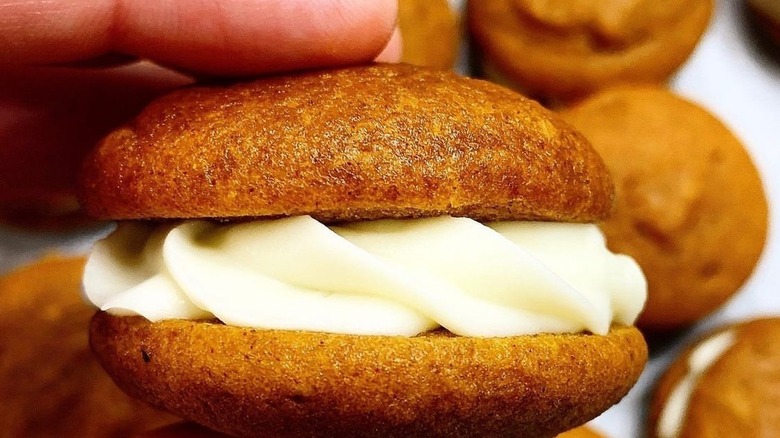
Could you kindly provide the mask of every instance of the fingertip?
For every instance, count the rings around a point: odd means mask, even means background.
[[[385,47],[375,60],[376,62],[393,63],[401,62],[403,48],[403,42],[400,28],[396,27],[390,39]]]

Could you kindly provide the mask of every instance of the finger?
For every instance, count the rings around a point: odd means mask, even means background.
[[[389,42],[375,60],[377,62],[395,63],[400,61],[402,56],[403,44],[400,28],[396,27]]]
[[[138,435],[136,438],[228,438],[228,436],[217,432],[211,431],[200,426],[190,423],[177,423]]]
[[[31,0],[0,4],[0,63],[58,63],[80,61],[114,51],[152,59],[162,64],[205,73],[243,75],[366,62],[377,56],[386,45],[394,28],[397,12],[397,0],[226,0],[216,1],[194,0]]]
[[[0,70],[0,215],[6,211],[57,212],[73,204],[77,171],[83,157],[103,135],[136,113],[152,99],[174,87],[189,83],[191,79],[146,62],[108,70],[30,67],[5,68]]]

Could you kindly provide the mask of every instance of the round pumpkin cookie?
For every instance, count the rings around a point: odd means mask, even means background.
[[[408,63],[413,65],[426,66],[444,70],[448,70],[453,68],[458,51],[459,35],[458,20],[448,0],[399,0],[398,22],[403,42],[402,62]]]
[[[721,122],[704,109],[663,89],[651,87],[621,87],[605,91],[560,114],[584,133],[607,163],[616,184],[615,213],[601,225],[611,250],[630,254],[641,266],[648,280],[648,302],[637,323],[641,327],[652,330],[672,330],[692,324],[719,307],[742,286],[757,264],[767,236],[768,207],[760,176],[744,146]]]
[[[137,118],[107,136],[85,163],[81,191],[86,210],[104,218],[122,219],[116,231],[95,246],[85,268],[84,293],[101,311],[92,319],[89,342],[105,369],[127,393],[211,429],[236,436],[311,437],[352,436],[378,437],[477,436],[550,437],[588,421],[621,399],[636,381],[646,363],[647,349],[641,334],[632,325],[643,304],[647,285],[632,259],[609,252],[595,223],[610,211],[613,188],[603,162],[579,132],[541,106],[497,85],[440,71],[406,65],[375,65],[265,78],[231,85],[181,89],[150,104]]]
[[[705,336],[687,349],[674,362],[659,381],[652,398],[648,425],[648,436],[660,438],[704,438],[730,436],[746,438],[772,436],[780,429],[780,392],[777,387],[780,376],[780,343],[776,342],[780,334],[780,318],[764,318],[722,327]]]
[[[84,264],[84,258],[64,258],[50,256],[0,278],[0,309],[4,316],[0,322],[0,338],[4,344],[0,352],[0,391],[3,395],[3,408],[0,412],[0,427],[4,436],[27,437],[105,437],[124,436],[174,421],[175,417],[153,409],[123,394],[103,371],[91,353],[87,338],[87,326],[94,309],[83,301],[80,282]]]
[[[468,19],[471,32],[478,47],[486,75],[494,77],[528,95],[546,100],[571,100],[618,83],[664,82],[689,56],[707,27],[713,8],[712,0],[630,0],[593,1],[589,0],[478,0],[468,2]]]
[[[549,437],[583,418],[593,418],[628,392],[644,366],[643,338],[633,328],[614,328],[608,336],[578,335],[538,335],[534,337],[485,338],[455,337],[443,331],[410,338],[345,335],[311,332],[253,330],[213,323],[170,320],[152,323],[140,317],[119,317],[100,312],[92,320],[90,336],[93,350],[120,387],[135,397],[212,428],[235,436],[342,436],[346,435],[416,437],[453,435],[476,437],[500,436]],[[512,400],[524,400],[522,409]],[[549,425],[550,418],[556,418],[557,424]],[[577,413],[567,408],[576,404]],[[554,403],[566,399],[566,405]]]

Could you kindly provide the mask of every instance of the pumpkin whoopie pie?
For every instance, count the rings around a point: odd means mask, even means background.
[[[537,104],[497,85],[409,65],[375,65],[266,78],[227,86],[200,86],[181,90],[152,102],[136,119],[106,137],[86,162],[81,179],[84,208],[98,218],[121,220],[117,231],[96,246],[85,268],[85,294],[102,310],[92,320],[90,335],[93,351],[119,386],[133,396],[212,429],[238,436],[493,436],[550,437],[587,421],[621,399],[638,378],[646,361],[646,344],[632,324],[643,304],[646,283],[633,260],[608,252],[594,223],[610,211],[613,188],[601,159],[577,131]]]
[[[727,436],[752,438],[776,436],[780,426],[780,393],[777,388],[780,375],[780,318],[766,317],[723,326],[707,334],[684,351],[671,365],[658,383],[651,401],[647,436],[656,438],[718,437]]]

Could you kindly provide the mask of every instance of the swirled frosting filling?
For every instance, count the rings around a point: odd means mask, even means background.
[[[637,264],[627,256],[610,253],[603,238],[596,225],[540,222],[499,222],[484,224],[469,219],[445,216],[432,218],[370,221],[327,226],[307,216],[228,224],[193,221],[171,224],[122,222],[112,234],[96,244],[85,268],[84,288],[87,299],[101,309],[117,315],[140,315],[150,320],[217,318],[227,325],[272,329],[321,331],[336,333],[412,336],[442,326],[456,335],[490,337],[587,331],[605,335],[613,322],[632,324],[645,303],[646,282]]]

